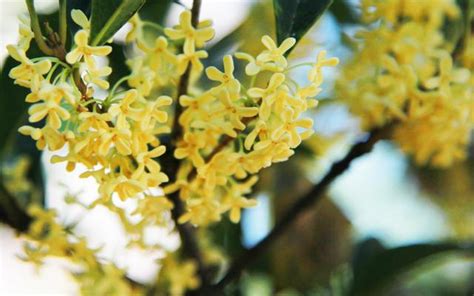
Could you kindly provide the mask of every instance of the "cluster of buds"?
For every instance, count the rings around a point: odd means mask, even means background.
[[[367,0],[362,2],[363,17],[370,26],[368,30],[358,32],[364,44],[344,68],[337,84],[338,95],[348,104],[352,112],[360,117],[363,127],[369,129],[397,122],[394,133],[394,139],[406,153],[413,155],[416,162],[420,164],[431,164],[437,166],[447,166],[464,157],[474,122],[474,105],[473,94],[474,88],[473,69],[465,54],[460,61],[453,59],[454,47],[442,33],[443,22],[448,18],[459,18],[460,10],[453,0],[421,1],[392,0],[388,1]]]

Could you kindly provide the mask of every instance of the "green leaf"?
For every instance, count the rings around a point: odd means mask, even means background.
[[[92,0],[91,13],[91,29],[90,42],[92,46],[101,45],[105,43],[129,20],[142,6],[145,2],[145,0]]]
[[[9,56],[4,63],[3,69],[1,70],[0,85],[1,92],[0,99],[0,149],[3,150],[8,138],[19,119],[25,112],[28,106],[24,99],[28,93],[27,89],[14,84],[12,79],[8,76],[11,69],[20,64]]]
[[[28,124],[28,117],[27,110],[31,104],[25,103],[25,97],[31,90],[14,84],[14,81],[8,76],[11,69],[19,65],[19,63],[10,57],[7,57],[0,72],[0,117],[0,220],[16,229],[20,231],[25,231],[28,227],[31,220],[26,211],[27,207],[33,203],[40,204],[44,204],[44,182],[41,161],[41,152],[36,148],[35,141],[29,137],[19,134],[17,130],[22,125]],[[30,167],[26,173],[26,177],[35,188],[35,192],[32,194],[27,193],[21,194],[13,194],[5,187],[3,164],[13,162],[19,157],[26,157],[30,160]],[[58,28],[58,10],[52,13],[45,15],[39,15],[40,23],[48,22],[52,28]],[[27,52],[29,59],[44,56],[39,49],[33,40]],[[35,125],[40,126],[44,122],[40,122]]]
[[[24,101],[29,90],[14,84],[13,80],[9,77],[9,73],[12,68],[18,65],[18,62],[9,57],[4,62],[0,77],[0,87],[2,91],[0,94],[0,201],[0,221],[5,223],[20,231],[26,230],[31,220],[26,212],[27,207],[32,203],[42,204],[44,200],[44,185],[41,166],[41,152],[36,149],[35,142],[31,138],[19,134],[17,130],[20,125],[27,124],[27,110],[30,105]],[[30,166],[27,172],[27,179],[33,184],[37,194],[13,194],[6,189],[4,182],[4,177],[2,168],[4,164],[14,161],[19,156],[26,156],[30,161]],[[27,53],[28,57],[32,58],[41,55],[39,50],[36,45],[32,42],[31,46]]]
[[[358,19],[355,12],[354,5],[350,4],[349,1],[345,0],[338,0],[333,3],[330,8],[329,7],[331,13],[332,13],[339,23],[348,24],[353,24],[358,22]]]
[[[380,290],[387,286],[391,281],[402,273],[417,265],[424,260],[437,255],[445,254],[449,252],[455,252],[474,255],[474,244],[444,243],[425,243],[409,245],[390,249],[385,249],[372,243],[366,246],[369,250],[360,250],[358,259],[356,256],[353,268],[353,281],[351,291],[351,295],[382,295]]]
[[[110,85],[112,86],[120,79],[130,74],[130,70],[126,63],[125,48],[125,44],[121,44],[115,42],[110,44],[112,51],[108,57],[109,59],[109,66],[113,69],[111,75],[108,77]]]
[[[0,222],[2,222],[21,232],[26,231],[30,224],[32,219],[26,212],[26,211],[19,206],[16,200],[7,190],[4,186],[2,182],[0,182]]]
[[[171,0],[148,0],[140,10],[139,14],[141,19],[163,25],[166,16],[171,6],[172,2]]]
[[[289,37],[294,37],[298,41],[312,26],[329,7],[333,0],[273,0],[276,23],[277,40],[279,44],[285,39]]]

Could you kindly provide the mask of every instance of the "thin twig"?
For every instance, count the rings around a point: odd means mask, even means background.
[[[60,0],[59,3],[59,32],[60,40],[61,44],[65,45],[67,40],[67,5],[66,0]]]
[[[239,277],[242,271],[246,268],[256,259],[278,238],[285,232],[288,228],[304,211],[308,209],[317,202],[322,199],[327,188],[335,179],[347,170],[353,160],[371,151],[375,143],[386,135],[390,128],[385,128],[377,129],[371,132],[367,140],[354,145],[345,157],[341,160],[333,164],[329,171],[320,182],[313,186],[311,190],[303,196],[289,209],[266,237],[255,246],[245,251],[241,256],[234,260],[224,277],[216,284],[212,287],[217,291],[221,291],[231,282]]]

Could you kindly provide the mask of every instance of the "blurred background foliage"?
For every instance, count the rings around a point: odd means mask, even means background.
[[[422,236],[418,241],[387,239],[360,227],[339,200],[329,195],[322,202],[300,217],[288,232],[276,242],[266,254],[244,274],[241,282],[229,288],[227,292],[239,295],[474,295],[474,266],[472,254],[474,238],[474,146],[471,146],[468,160],[446,169],[437,169],[416,166],[394,148],[382,151],[385,158],[398,158],[406,167],[405,172],[419,190],[417,196],[438,209],[448,228],[434,240],[424,241]],[[228,256],[234,257],[259,240],[244,240],[261,222],[264,233],[286,208],[295,202],[295,198],[307,191],[322,174],[329,163],[346,149],[354,136],[354,122],[328,91],[315,114],[316,128],[324,131],[305,143],[290,161],[276,165],[264,171],[255,194],[264,201],[254,216],[245,215],[241,226],[225,221],[212,227],[209,232],[212,241]],[[25,120],[25,89],[15,85],[7,74],[15,64],[10,57],[2,63],[0,86],[0,146],[1,150],[0,201],[0,220],[19,231],[25,230],[30,221],[25,209],[31,203],[45,204],[43,173],[40,154],[29,137],[18,136],[16,130]],[[357,1],[335,0],[317,24],[310,29],[290,56],[295,61],[309,55],[314,56],[318,48],[324,47],[343,60],[348,58],[354,41],[351,36],[360,25]],[[275,18],[273,6],[286,1],[255,1],[243,23],[208,48],[210,58],[206,62],[206,66],[220,65],[223,56],[234,49],[256,54],[261,48],[260,37],[265,34],[276,35],[274,27],[283,26],[281,17]],[[148,0],[138,14],[144,19],[164,25],[169,9],[178,2],[169,0],[153,1]],[[130,48],[115,40],[109,62],[114,70],[110,78],[112,84],[130,71],[124,61]],[[33,186],[19,193],[8,188],[19,186],[15,181],[15,172],[8,168],[22,159],[26,159],[23,169]],[[462,27],[454,23],[446,23],[446,31],[454,40],[462,35]],[[42,17],[55,29],[56,13]],[[72,7],[80,7],[87,12],[87,5],[77,0],[68,2]],[[39,53],[33,45],[28,53],[32,58]],[[412,216],[398,219],[409,219],[415,224],[422,217]],[[243,66],[237,62],[236,73],[243,76]],[[379,180],[366,180],[361,186],[370,186]],[[149,31],[150,38],[156,37],[156,31]],[[380,167],[380,178],[384,178],[385,171]],[[370,155],[360,161],[370,161]],[[459,0],[460,5],[470,0]],[[300,1],[309,6],[311,1]],[[384,209],[390,211],[390,203]],[[380,221],[373,219],[374,226]],[[380,220],[385,214],[380,211]]]

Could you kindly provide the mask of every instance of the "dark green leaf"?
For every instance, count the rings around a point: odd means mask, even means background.
[[[145,2],[145,0],[92,0],[91,13],[91,28],[90,43],[94,46],[103,44],[109,40],[142,6]]]
[[[172,3],[172,0],[148,0],[140,10],[139,13],[140,17],[144,20],[153,22],[159,24],[163,24],[166,16]]]
[[[289,37],[294,37],[298,41],[312,26],[328,8],[332,2],[332,0],[273,0],[276,23],[277,40],[279,44],[285,39]]]
[[[355,13],[353,5],[350,4],[349,1],[343,0],[337,0],[331,5],[329,9],[330,11],[335,17],[339,23],[348,23],[350,24],[357,23],[358,20]]]
[[[109,82],[112,87],[119,79],[130,74],[130,68],[126,65],[125,48],[125,44],[115,43],[115,42],[110,44],[112,51],[110,55],[108,56],[109,60],[109,65],[112,69],[112,73],[109,77]]]
[[[15,197],[13,196],[7,191],[2,182],[0,182],[0,221],[9,225],[15,229],[22,232],[27,230],[31,222],[31,217],[20,207],[16,201]]]
[[[27,123],[27,115],[26,111],[29,106],[24,100],[29,91],[28,89],[15,85],[9,75],[10,70],[19,64],[9,56],[5,61],[1,71],[0,82],[0,87],[2,91],[0,94],[0,149],[1,155],[0,164],[0,168],[5,164],[13,161],[20,156],[26,156],[30,161],[30,166],[26,178],[33,184],[38,195],[22,194],[24,195],[14,194],[6,189],[3,178],[3,171],[1,171],[0,178],[0,220],[21,231],[26,230],[31,220],[26,213],[26,209],[31,202],[43,204],[43,180],[40,161],[41,153],[35,148],[35,143],[31,138],[19,134],[17,130],[19,126]],[[31,58],[39,56],[40,52],[33,42],[27,54]]]
[[[362,250],[365,248],[359,248],[359,255],[362,254],[354,263],[353,270],[353,282],[351,292],[352,295],[380,295],[380,289],[384,288],[390,281],[419,263],[424,260],[436,255],[446,254],[448,252],[457,252],[474,255],[474,245],[470,244],[444,243],[432,244],[416,244],[389,249],[385,249],[372,243],[366,244],[366,248],[370,246],[370,250]]]
[[[0,149],[3,150],[7,141],[8,137],[20,118],[25,112],[28,106],[24,99],[28,93],[27,89],[14,84],[12,79],[8,76],[11,69],[20,64],[9,56],[4,63],[1,73],[0,82],[1,95],[0,96]]]

